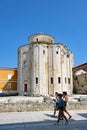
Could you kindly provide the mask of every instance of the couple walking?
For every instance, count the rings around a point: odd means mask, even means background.
[[[59,111],[58,114],[58,118],[57,122],[58,124],[61,119],[62,118],[66,120],[66,123],[68,123],[68,120],[69,119],[72,117],[68,111],[67,111],[66,107],[68,104],[68,97],[67,92],[63,92],[63,94],[58,94],[56,91],[55,94],[55,99],[53,99],[54,103],[54,113],[52,117],[56,117],[55,116],[57,109]],[[64,114],[65,111],[69,117],[68,119],[66,117]]]

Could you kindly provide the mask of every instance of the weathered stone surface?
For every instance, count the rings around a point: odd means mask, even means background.
[[[23,46],[19,47],[18,52],[18,84],[17,89],[18,87],[18,93],[21,95],[25,95],[25,94],[29,96],[32,95],[45,95],[43,96],[50,95],[54,95],[55,92],[61,93],[66,90],[69,95],[73,93],[73,87],[72,72],[72,68],[74,64],[73,58],[73,54],[64,44],[58,43],[54,43],[54,41],[53,37],[48,35],[42,34],[36,34],[31,36],[30,37],[30,44],[27,44]]]
[[[16,97],[0,97],[0,112],[17,112],[32,111],[41,111],[48,110],[46,111],[50,110],[53,110],[53,105],[52,98],[48,97],[27,97],[20,96]],[[74,110],[86,110],[87,108],[87,98],[82,99],[84,100],[78,101],[78,98],[76,101],[72,100],[69,101],[69,107],[68,105],[67,109]]]

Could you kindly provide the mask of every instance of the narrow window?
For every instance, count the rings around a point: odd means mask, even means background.
[[[62,78],[58,77],[58,83],[61,83],[61,79]]]
[[[53,43],[52,39],[51,42],[52,43]]]
[[[67,78],[65,76],[65,83],[67,83]]]
[[[67,58],[69,58],[69,54],[67,54]]]
[[[70,78],[68,78],[68,84],[70,84]]]
[[[45,54],[45,50],[43,50],[43,54]]]
[[[24,69],[26,67],[27,63],[27,61],[24,61]]]
[[[53,78],[51,76],[51,84],[53,84]]]
[[[58,54],[58,51],[56,51],[56,54]]]
[[[36,38],[36,42],[38,42],[38,38]]]
[[[36,76],[36,84],[38,84],[38,78]]]

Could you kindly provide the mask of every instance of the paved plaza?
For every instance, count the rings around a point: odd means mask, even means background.
[[[66,125],[64,120],[61,120],[59,125],[56,125],[57,119],[57,114],[55,118],[53,118],[50,116],[54,113],[52,111],[48,111],[32,112],[16,112],[4,113],[0,113],[0,130],[59,130],[57,129],[64,130],[87,130],[87,110],[73,110],[75,111],[70,111],[71,115],[72,113],[72,118],[70,119],[68,125],[67,123]]]

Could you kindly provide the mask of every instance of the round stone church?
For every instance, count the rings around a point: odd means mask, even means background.
[[[66,90],[69,95],[73,93],[73,84],[72,77],[73,59],[73,55],[71,51],[65,45],[61,43],[55,43],[54,41],[54,37],[51,36],[46,34],[33,34],[35,35],[31,35],[28,39],[29,39],[29,44],[24,45],[18,48],[18,93],[21,95],[25,94],[28,95],[32,96],[41,95],[54,95],[55,92],[61,93]]]

